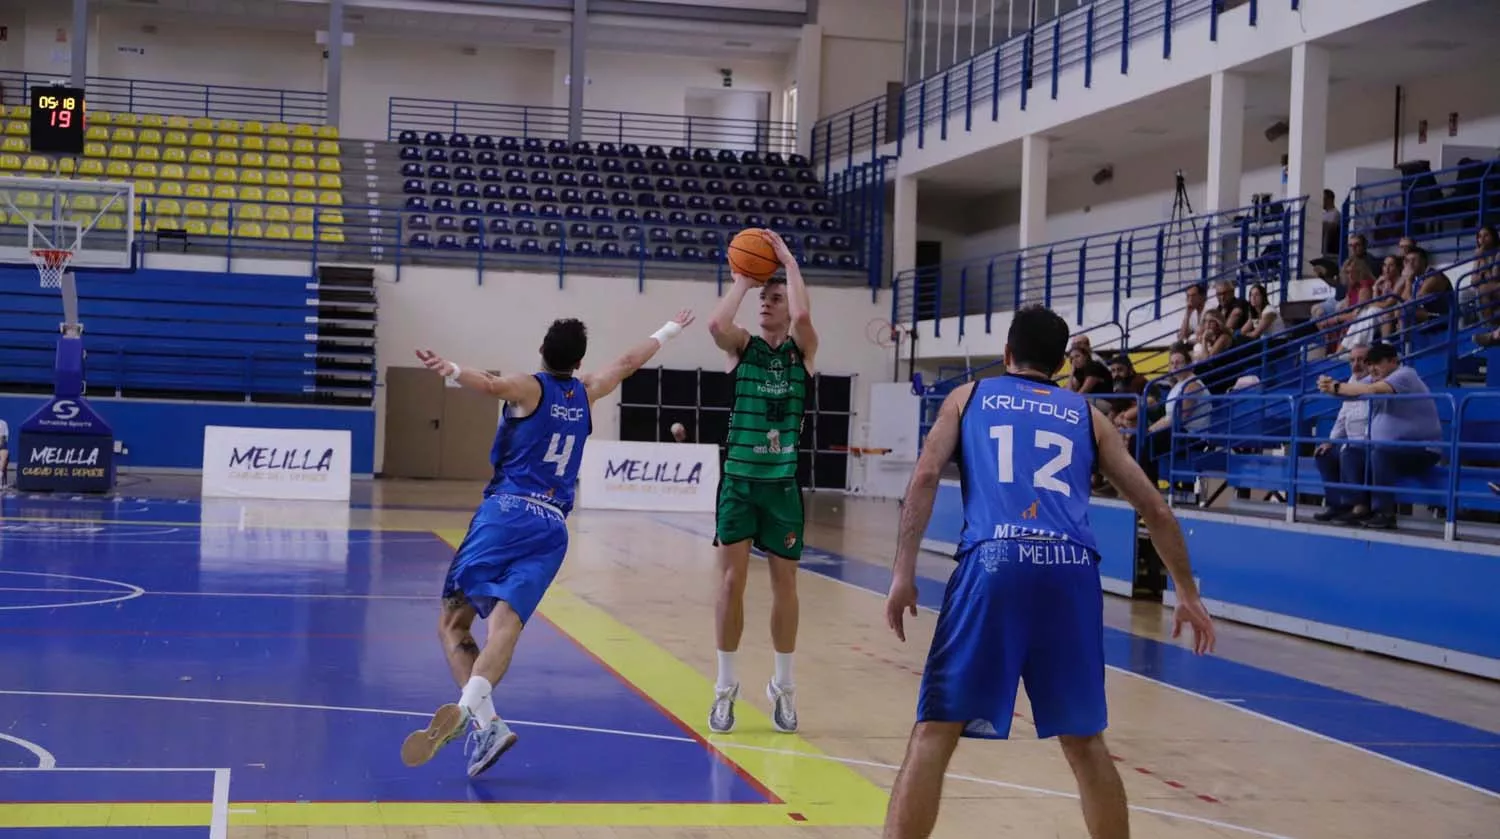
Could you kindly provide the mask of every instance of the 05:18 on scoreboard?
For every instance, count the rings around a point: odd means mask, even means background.
[[[82,154],[84,144],[86,115],[85,92],[82,88],[59,87],[34,87],[31,92],[30,134],[32,151],[41,154]]]

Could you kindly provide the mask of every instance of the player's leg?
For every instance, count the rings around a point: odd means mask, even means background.
[[[450,670],[458,686],[462,687],[471,675],[480,649],[472,634],[472,624],[477,615],[473,607],[460,592],[443,597],[438,632]]]
[[[718,578],[716,598],[716,643],[718,666],[714,697],[709,716],[709,729],[720,734],[730,731],[734,728],[734,706],[739,687],[734,664],[744,625],[743,601],[747,577],[751,540],[755,533],[756,517],[745,483],[726,477],[721,480],[716,511],[716,545]]]
[[[767,695],[773,706],[773,723],[778,730],[789,733],[797,730],[798,723],[796,710],[792,662],[796,646],[800,614],[797,587],[797,569],[803,549],[804,516],[801,493],[795,482],[788,481],[759,487],[758,499],[761,509],[761,525],[756,539],[767,551],[772,586],[771,632],[775,656],[774,676],[767,686]]]
[[[1121,778],[1102,734],[1082,737],[1059,736],[1062,749],[1077,782],[1085,821],[1091,839],[1129,839],[1128,802]]]
[[[904,759],[893,786],[889,801],[883,835],[887,839],[923,839],[932,833],[938,813],[945,773],[963,731],[964,722],[918,722],[912,730]]]

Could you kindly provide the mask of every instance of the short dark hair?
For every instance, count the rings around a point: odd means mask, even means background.
[[[1205,281],[1200,281],[1193,283],[1188,290],[1195,290],[1206,297],[1208,289],[1208,283]]]
[[[578,369],[587,351],[587,329],[582,321],[572,318],[555,320],[549,327],[542,344],[541,352],[544,363],[549,370],[560,373],[570,373]]]
[[[1007,344],[1013,365],[1052,376],[1062,367],[1068,344],[1070,330],[1065,320],[1049,309],[1034,304],[1020,308],[1014,313],[1007,335]]]
[[[1384,361],[1399,359],[1399,353],[1394,345],[1382,342],[1374,342],[1369,345],[1366,357],[1366,363],[1378,363]]]
[[[1170,346],[1168,353],[1169,357],[1174,354],[1180,354],[1187,358],[1190,365],[1193,357],[1193,348],[1191,344],[1186,342],[1176,342]]]
[[[1414,245],[1409,251],[1410,254],[1417,256],[1420,261],[1425,265],[1430,265],[1431,257],[1430,253],[1423,247]]]
[[[787,284],[785,276],[777,274],[779,275],[774,275],[767,279],[763,285],[763,288],[769,288],[777,286],[783,286]]]

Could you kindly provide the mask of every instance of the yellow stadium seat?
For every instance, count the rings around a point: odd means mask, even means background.
[[[285,170],[273,170],[265,172],[265,183],[270,186],[285,187],[290,185],[290,176]]]
[[[155,195],[157,191],[157,183],[153,180],[137,180],[134,186],[136,196],[148,196]]]
[[[307,124],[296,124],[293,128],[293,135],[299,137],[313,137],[317,136],[317,131],[314,126]]]
[[[162,197],[182,197],[184,194],[184,188],[182,183],[178,181],[163,181],[159,183],[158,191],[158,195]]]
[[[101,218],[96,226],[99,229],[106,231],[119,231],[124,229],[124,220],[121,215],[115,214],[111,214]]]
[[[137,162],[132,170],[132,177],[139,179],[153,179],[158,177],[158,169],[154,163],[146,162]]]
[[[307,172],[298,172],[293,175],[292,184],[294,187],[305,188],[317,188],[317,177]]]
[[[240,143],[237,135],[220,133],[216,138],[215,142],[216,148],[225,149],[240,149]]]
[[[315,210],[311,207],[295,207],[292,211],[292,220],[295,224],[304,225],[310,225],[314,223],[315,217]]]
[[[155,231],[181,231],[185,228],[182,219],[176,216],[168,216],[159,214],[152,217],[150,224]]]
[[[239,121],[232,119],[219,119],[215,126],[215,130],[222,132],[239,133],[243,130]]]
[[[215,130],[215,120],[205,117],[198,117],[192,121],[191,126],[193,130],[203,132],[209,132]]]
[[[24,152],[28,151],[28,144],[26,140],[21,137],[11,136],[6,136],[0,144],[0,151],[9,152]]]
[[[252,135],[257,135],[264,134],[266,130],[265,125],[259,121],[252,120],[242,123],[241,130],[243,134]]]
[[[108,128],[103,126],[92,126],[86,131],[85,138],[90,141],[104,142],[110,140],[110,132]]]
[[[240,155],[239,165],[248,168],[263,168],[266,164],[264,155],[257,152],[245,152]]]
[[[318,202],[321,206],[332,207],[343,207],[343,202],[342,193],[333,191],[323,191],[318,194]]]
[[[235,226],[235,235],[240,238],[255,239],[263,238],[265,234],[263,229],[260,224],[248,221],[242,221]]]
[[[340,136],[338,128],[333,125],[322,125],[317,127],[317,136],[326,140],[338,140]]]
[[[264,217],[264,208],[258,204],[241,204],[235,212],[235,217],[241,221],[261,221]]]
[[[20,170],[23,165],[22,158],[18,155],[10,153],[0,154],[0,169],[9,170]]]
[[[161,145],[163,141],[162,133],[156,129],[141,129],[138,135],[139,138],[138,142],[142,144]]]
[[[212,165],[214,160],[213,153],[206,149],[196,148],[190,151],[188,155],[188,161],[193,164],[200,165]]]
[[[291,233],[289,228],[283,224],[269,224],[264,232],[267,239],[288,240],[291,238]]]
[[[325,173],[318,176],[317,183],[318,188],[328,190],[342,190],[342,185],[341,176],[334,174],[329,174]]]
[[[200,133],[194,133],[190,136],[189,145],[202,148],[210,148],[214,145],[213,136],[210,134],[198,132]]]
[[[186,163],[188,158],[185,150],[180,147],[165,147],[162,151],[162,159],[165,162],[180,163]]]
[[[307,156],[298,156],[293,158],[292,165],[294,169],[304,171],[315,171],[318,167],[313,157]]]
[[[211,217],[218,219],[228,219],[233,213],[233,205],[225,202],[219,202],[212,205],[211,210]]]
[[[337,156],[341,153],[337,142],[329,140],[321,140],[317,146],[317,153],[321,155],[330,156]]]
[[[345,240],[343,231],[336,227],[324,227],[319,230],[319,240],[324,243],[333,244],[343,244]]]
[[[306,204],[311,205],[317,203],[318,197],[314,191],[300,189],[293,192],[293,202],[299,204]]]
[[[26,208],[35,208],[41,206],[41,198],[38,193],[30,192],[19,192],[15,194],[14,202],[17,207]]]
[[[332,173],[336,174],[341,172],[341,162],[338,158],[332,157],[320,157],[317,162],[317,167],[319,171],[327,173]]]
[[[208,236],[208,226],[204,221],[195,219],[186,221],[184,225],[184,232],[190,236]]]
[[[140,116],[138,122],[143,127],[155,128],[159,129],[162,128],[168,123],[164,116],[157,114],[146,114]],[[136,115],[131,113],[124,113],[117,115],[115,122],[118,124],[127,124],[124,120],[129,119],[132,124],[136,122]]]
[[[212,172],[207,166],[189,166],[187,173],[187,179],[191,181],[212,181]]]
[[[134,128],[127,126],[121,126],[115,128],[110,134],[110,139],[117,143],[135,143],[137,140],[137,134]]]
[[[211,195],[210,189],[207,184],[199,183],[188,183],[185,188],[185,195],[190,198],[205,199]]]
[[[293,234],[294,241],[314,241],[315,237],[313,228],[309,226],[299,226],[294,227]]]
[[[181,116],[169,116],[166,121],[166,127],[173,129],[185,130],[191,128],[191,121],[185,117]]]
[[[229,150],[221,150],[214,154],[213,161],[214,165],[235,167],[240,165],[240,157],[237,152]]]
[[[259,202],[264,200],[264,191],[258,186],[242,186],[239,190],[239,197],[241,201],[250,202]]]
[[[188,143],[188,137],[185,132],[177,130],[170,130],[165,133],[163,141],[165,145],[174,146],[186,146]]]
[[[283,223],[291,221],[291,216],[290,211],[286,206],[278,205],[272,205],[266,209],[265,217],[267,221]]]
[[[131,177],[131,164],[122,160],[109,161],[106,171],[106,175],[110,178],[116,178],[125,179]]]
[[[216,220],[211,223],[209,231],[209,235],[219,237],[228,237],[230,234],[230,228],[228,222],[223,220]]]
[[[217,183],[236,183],[238,180],[238,170],[233,167],[218,167],[213,172],[213,180]]]
[[[29,136],[29,123],[17,120],[13,120],[6,123],[5,132],[7,135],[18,136]]]
[[[26,158],[23,168],[25,171],[36,172],[50,172],[52,168],[51,162],[48,158],[38,155],[31,155]]]
[[[316,153],[316,145],[312,140],[301,138],[292,141],[292,152],[301,155],[310,155]]]
[[[184,216],[194,218],[203,218],[209,216],[209,211],[207,203],[202,201],[188,201],[184,207]]]
[[[179,216],[183,213],[179,202],[175,200],[165,199],[160,199],[155,202],[153,209],[153,215],[160,216]]]
[[[271,152],[284,153],[290,152],[291,146],[290,142],[284,137],[271,136],[267,141],[267,150]]]
[[[103,111],[89,110],[87,113],[87,122],[91,124],[106,125],[112,124],[114,120],[114,116],[111,112]]]
[[[274,188],[268,189],[265,196],[266,201],[274,203],[289,203],[291,199],[289,191],[283,188]]]
[[[324,209],[319,211],[318,215],[318,219],[321,224],[328,225],[343,225],[345,222],[345,217],[341,210],[333,209]]]
[[[255,135],[245,135],[241,141],[241,148],[248,151],[263,151],[266,147],[266,143],[263,137]]]
[[[158,161],[161,157],[161,147],[153,145],[143,145],[137,147],[135,156],[137,160]]]
[[[165,180],[180,180],[186,177],[184,168],[179,164],[169,163],[162,166],[160,172],[160,177]]]
[[[235,186],[227,184],[218,184],[213,187],[212,196],[215,200],[228,201],[238,200],[238,192]]]
[[[77,161],[73,158],[63,158],[58,161],[58,172],[61,174],[71,174],[76,171]]]
[[[109,147],[109,157],[118,160],[134,160],[134,147],[127,145],[116,144]]]
[[[287,169],[291,168],[291,160],[285,154],[270,154],[266,160],[266,167],[272,169]]]
[[[100,176],[104,175],[104,165],[102,161],[97,159],[86,159],[78,163],[77,174],[83,176]]]
[[[241,169],[240,174],[240,183],[245,184],[252,184],[259,185],[265,183],[265,175],[260,169]]]
[[[108,156],[108,147],[102,143],[86,143],[84,149],[84,156],[92,158],[102,158]]]
[[[267,126],[267,134],[278,137],[289,137],[292,132],[291,128],[287,124],[280,122],[273,122]]]
[[[71,209],[79,211],[96,212],[99,210],[99,202],[97,197],[93,195],[75,195],[67,202],[67,206]]]
[[[29,105],[19,105],[13,107],[10,111],[10,116],[23,121],[29,121],[31,114],[31,109]]]

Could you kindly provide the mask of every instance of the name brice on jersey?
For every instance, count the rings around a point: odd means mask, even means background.
[[[1072,425],[1079,425],[1085,420],[1086,414],[1078,408],[1060,405],[1051,401],[1030,399],[1010,394],[984,395],[980,400],[980,407],[987,411],[1019,411],[1053,418]],[[1067,541],[1065,536],[1049,530],[1006,523],[995,525],[993,540]],[[1035,392],[1041,395],[1050,393],[1039,388]]]

